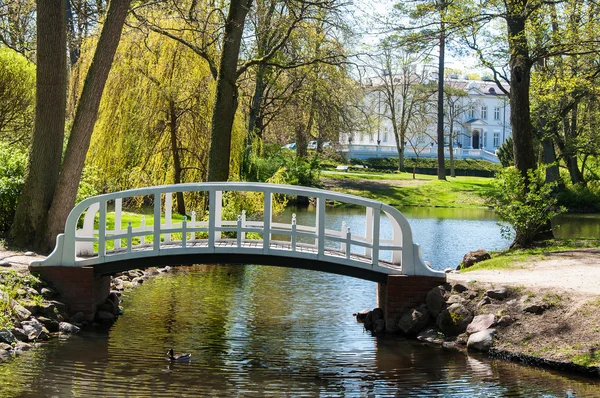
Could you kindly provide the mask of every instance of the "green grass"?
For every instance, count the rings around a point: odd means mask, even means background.
[[[486,194],[491,190],[492,179],[480,177],[458,177],[454,178],[448,177],[447,181],[438,180],[436,176],[420,175],[414,181],[411,173],[389,173],[357,172],[345,173],[323,172],[323,177],[338,180],[348,180],[356,182],[356,187],[335,188],[338,191],[377,200],[395,206],[447,207],[458,208],[476,208],[486,207]],[[382,184],[373,184],[369,186],[361,186],[361,180],[374,181],[406,181],[404,185]]]
[[[143,225],[142,220],[146,226],[153,226],[154,222],[154,215],[152,207],[138,209],[134,212],[126,211],[122,211],[121,224],[122,233],[126,233],[130,220],[133,228],[137,228]],[[107,213],[106,220],[106,230],[114,230],[115,220],[115,213],[111,211]],[[173,212],[171,219],[174,224],[182,222],[183,216]],[[153,232],[149,231],[144,237],[146,244],[151,244],[154,240]],[[110,250],[114,249],[114,240],[106,240],[106,249]],[[141,237],[134,237],[131,244],[136,245],[141,243]],[[94,223],[94,227],[97,231],[99,224],[99,215],[96,216]],[[127,239],[121,239],[121,248],[127,248]],[[181,233],[177,234],[172,234],[172,239],[181,239]],[[164,223],[165,219],[164,215],[161,214],[161,223]],[[97,250],[98,245],[96,241],[94,244],[94,250]]]
[[[541,242],[539,246],[527,249],[510,249],[503,251],[490,253],[492,257],[490,260],[483,261],[460,272],[468,272],[482,270],[520,269],[525,267],[522,263],[537,260],[543,260],[545,254],[579,249],[584,248],[595,248],[600,246],[600,240],[594,239],[579,240],[575,239],[568,239],[560,240],[557,239]]]

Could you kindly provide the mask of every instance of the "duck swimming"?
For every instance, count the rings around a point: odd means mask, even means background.
[[[168,351],[168,360],[173,361],[186,361],[190,359],[191,358],[191,354],[189,353],[174,355],[174,352],[172,348]]]

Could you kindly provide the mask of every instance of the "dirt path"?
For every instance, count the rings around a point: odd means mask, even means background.
[[[522,285],[531,288],[557,288],[561,290],[600,295],[600,248],[582,249],[556,253],[548,253],[540,260],[518,263],[510,269],[500,270],[487,270],[457,273],[448,274],[449,281],[475,281],[506,285]]]

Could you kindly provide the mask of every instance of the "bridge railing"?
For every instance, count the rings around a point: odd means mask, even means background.
[[[413,242],[412,232],[407,220],[397,209],[376,201],[334,192],[295,186],[254,183],[193,183],[144,188],[96,196],[85,200],[75,206],[68,217],[64,234],[58,235],[56,248],[50,256],[38,265],[84,266],[143,257],[185,254],[222,253],[257,254],[300,257],[377,270],[390,274],[421,275],[439,275],[422,260],[419,246]],[[275,194],[292,195],[313,198],[316,204],[315,225],[300,224],[294,213],[288,222],[273,221],[273,198]],[[223,220],[223,193],[232,191],[264,193],[262,220],[248,220],[244,211],[234,220]],[[343,223],[339,230],[326,228],[326,201],[332,200],[365,208],[365,231],[353,231]],[[208,194],[208,219],[198,220],[195,212],[190,212],[191,218],[173,220],[173,195],[179,192]],[[148,226],[143,216],[139,226],[133,226],[129,215],[122,210],[124,200],[137,197],[149,198],[153,206],[153,222]],[[390,239],[381,239],[382,218],[388,218],[392,231]]]

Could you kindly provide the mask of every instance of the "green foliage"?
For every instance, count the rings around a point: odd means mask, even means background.
[[[496,172],[502,168],[499,165],[483,160],[463,159],[465,160],[454,160],[456,170],[479,170]],[[351,159],[350,163],[361,165],[376,169],[379,168],[384,168],[397,169],[398,165],[398,157],[392,157],[390,158],[370,158],[365,160],[355,159]],[[415,166],[419,168],[437,168],[437,159],[433,158],[419,158],[418,163],[416,158],[405,158],[405,166],[408,171]],[[450,162],[447,158],[445,161],[446,168],[450,168]]]
[[[292,151],[282,150],[278,147],[270,147],[265,149],[262,156],[251,155],[250,159],[249,174],[248,178],[254,181],[267,182],[274,178],[278,181],[277,183],[294,185],[309,186],[316,187],[320,186],[319,176],[320,164],[319,159],[316,155],[307,160],[296,156]]]
[[[0,48],[0,105],[0,141],[12,143],[22,148],[27,148],[33,124],[35,99],[35,66],[23,56],[8,48]]]
[[[536,235],[557,215],[565,211],[563,207],[556,207],[557,199],[551,194],[556,184],[544,184],[544,169],[530,170],[528,174],[528,183],[517,169],[513,167],[508,167],[498,173],[489,199],[501,220],[507,223],[511,226],[501,225],[501,232],[503,236],[508,238],[512,237],[514,229],[514,239],[513,246],[522,247],[528,247],[534,242]]]
[[[76,201],[77,203],[85,199],[99,194],[99,188],[101,179],[97,169],[91,166],[88,166],[84,168],[78,189]]]
[[[577,185],[570,185],[562,191],[557,194],[558,203],[570,209],[574,209],[585,212],[600,212],[600,181],[591,181],[586,185],[579,184]]]
[[[27,160],[26,153],[13,146],[0,142],[0,233],[8,231],[12,223],[19,194],[23,186]]]
[[[508,167],[514,164],[513,141],[512,137],[507,138],[497,150],[497,155],[503,167]]]

